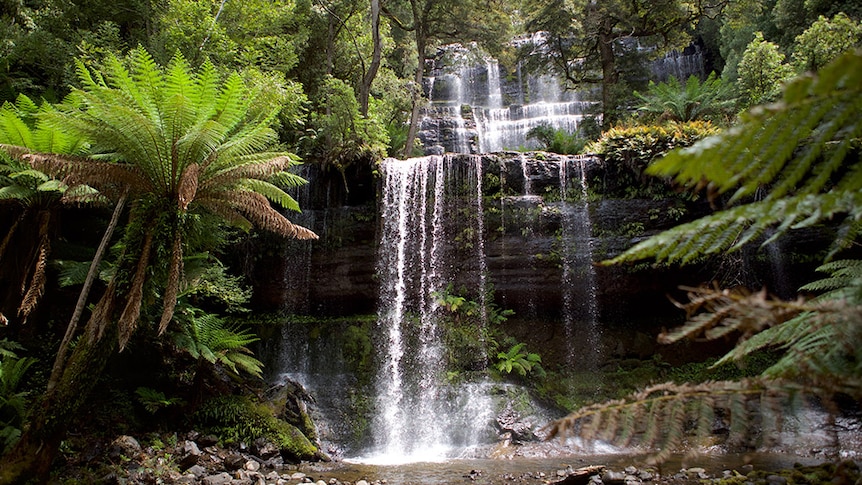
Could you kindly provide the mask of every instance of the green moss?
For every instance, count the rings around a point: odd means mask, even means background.
[[[278,446],[282,454],[298,460],[314,460],[320,457],[319,449],[296,427],[275,417],[272,412],[266,405],[254,402],[243,396],[224,396],[207,401],[194,416],[195,421],[203,429],[216,435],[226,444],[242,442],[250,443],[259,438],[265,438]]]

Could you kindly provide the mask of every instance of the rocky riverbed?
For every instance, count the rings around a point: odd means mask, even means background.
[[[628,455],[586,456],[560,456],[538,459],[510,457],[502,459],[456,459],[438,463],[416,463],[386,466],[376,466],[346,461],[308,463],[285,463],[275,447],[265,442],[229,448],[217,446],[213,437],[192,433],[183,437],[144,446],[131,436],[121,436],[108,446],[102,458],[105,462],[101,476],[75,477],[81,483],[94,480],[100,483],[133,484],[242,485],[290,485],[308,483],[323,485],[442,485],[460,484],[505,485],[511,484],[560,485],[773,485],[816,484],[851,485],[862,483],[858,464],[850,461],[820,463],[820,459],[781,455],[705,455],[694,458],[676,458],[657,466],[639,465],[645,457]]]

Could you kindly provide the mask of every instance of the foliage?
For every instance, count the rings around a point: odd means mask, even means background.
[[[526,54],[565,77],[573,85],[600,84],[602,88],[602,109],[604,126],[609,127],[616,120],[613,114],[616,110],[613,93],[614,86],[629,77],[639,77],[625,64],[625,59],[638,55],[634,50],[627,47],[627,41],[634,38],[656,57],[672,49],[685,47],[690,41],[690,31],[697,19],[704,15],[716,13],[712,7],[702,4],[675,0],[652,5],[647,10],[636,3],[617,0],[608,0],[600,2],[570,2],[556,0],[544,3],[525,12],[529,19],[527,31],[544,33],[535,44],[525,44]],[[643,62],[634,62],[642,66]]]
[[[206,401],[194,416],[195,421],[209,432],[213,433],[226,443],[251,443],[260,438],[266,439],[277,445],[282,452],[295,459],[311,460],[319,458],[318,449],[297,428],[275,417],[265,405],[255,403],[246,397],[238,396],[223,396]]]
[[[230,324],[217,315],[186,305],[181,305],[174,316],[180,330],[172,335],[173,342],[180,349],[190,354],[193,358],[223,365],[234,372],[244,371],[257,377],[261,377],[263,364],[251,355],[248,345],[259,340],[254,334],[237,323]]]
[[[97,155],[85,159],[46,154],[23,155],[33,164],[76,185],[85,183],[98,189],[105,197],[118,198],[126,194],[136,202],[124,246],[140,248],[129,301],[120,324],[120,342],[122,348],[136,325],[147,275],[145,269],[151,254],[163,254],[170,261],[162,275],[167,280],[160,331],[164,330],[170,319],[179,287],[184,237],[192,233],[201,212],[212,220],[212,214],[245,229],[258,225],[288,237],[315,238],[313,232],[294,224],[269,205],[270,201],[289,209],[298,210],[297,202],[279,186],[304,184],[304,180],[286,171],[296,161],[290,153],[264,151],[276,141],[270,126],[280,107],[258,105],[258,93],[247,87],[235,72],[222,82],[213,65],[206,62],[198,73],[192,73],[183,57],[175,57],[167,68],[161,69],[143,49],[131,52],[128,67],[113,55],[107,59],[105,73],[94,73],[77,63],[83,88],[73,91],[69,101],[44,115],[48,122],[91,141]]]
[[[547,124],[542,124],[530,129],[527,133],[527,139],[535,139],[542,145],[544,150],[554,153],[563,154],[578,154],[588,142],[577,133],[569,133],[561,129],[556,129]]]
[[[21,345],[3,338],[0,342],[0,455],[8,450],[10,446],[18,440],[27,410],[29,391],[21,390],[24,375],[31,366],[35,363],[36,359],[29,357],[18,357],[15,350],[23,350]]]
[[[483,301],[479,302],[455,293],[454,285],[450,283],[445,289],[432,293],[436,305],[445,311],[438,322],[445,330],[444,339],[449,356],[450,367],[457,370],[476,370],[487,366],[488,354],[496,351],[502,337],[501,326],[514,312],[508,309],[501,309],[494,301],[493,288],[489,287]]]
[[[163,61],[179,52],[194,65],[199,65],[206,59],[225,69],[239,70],[252,66],[265,71],[286,74],[297,65],[299,52],[307,40],[309,32],[303,21],[305,16],[300,2],[289,0],[284,1],[248,0],[241,4],[232,2],[172,0],[162,6],[160,14],[153,19],[157,30],[150,42],[152,49],[157,47]]]
[[[742,95],[746,101],[746,107],[772,101],[781,94],[781,83],[789,78],[792,73],[792,69],[784,63],[784,56],[777,45],[764,39],[762,32],[756,32],[753,39],[746,48],[738,65],[739,87]]]
[[[339,79],[330,77],[324,83],[318,94],[318,109],[312,115],[312,135],[306,139],[309,145],[306,149],[307,153],[326,167],[331,166],[343,173],[348,166],[361,160],[375,160],[385,156],[388,139],[388,135],[381,121],[371,117],[367,118],[360,115],[358,102],[351,87]]]
[[[618,197],[647,196],[651,195],[664,196],[671,194],[670,188],[665,182],[645,176],[645,171],[649,164],[676,148],[689,146],[701,139],[717,133],[718,129],[708,122],[695,121],[686,123],[667,123],[659,125],[635,126],[619,126],[605,131],[599,139],[585,147],[585,152],[601,155],[605,165],[605,169],[614,181],[613,185],[605,184],[603,191],[605,195]],[[632,188],[641,188],[645,193],[638,192],[632,193]]]
[[[765,197],[717,212],[702,219],[679,226],[642,242],[609,262],[613,263],[653,257],[659,261],[686,262],[703,256],[736,250],[757,239],[768,229],[775,228],[769,240],[773,240],[790,230],[808,227],[830,220],[838,222],[838,230],[831,249],[833,253],[852,245],[862,227],[862,183],[858,139],[862,130],[862,122],[856,115],[862,91],[862,53],[846,54],[820,71],[818,77],[804,76],[789,84],[780,104],[758,107],[742,117],[740,124],[689,148],[672,152],[649,168],[647,173],[672,177],[680,184],[691,187],[708,186],[711,198],[733,190],[730,203],[740,203],[762,190]]]
[[[755,379],[737,381],[718,381],[696,384],[684,384],[664,383],[651,386],[625,398],[586,406],[551,424],[547,430],[550,437],[576,434],[586,439],[603,439],[622,446],[637,446],[645,450],[660,450],[651,456],[652,462],[662,462],[684,447],[711,445],[714,424],[717,416],[729,423],[728,442],[732,449],[738,448],[747,449],[753,445],[766,444],[780,432],[781,417],[785,412],[785,400],[791,396],[787,388],[778,386],[776,382],[766,382]],[[756,410],[761,426],[753,426],[754,414],[750,410]]]
[[[801,34],[796,37],[793,48],[792,61],[797,71],[817,71],[823,66],[831,62],[842,54],[854,48],[862,47],[862,24],[851,19],[845,13],[839,13],[830,20],[821,15],[818,19]]]
[[[713,72],[702,82],[697,76],[690,76],[684,86],[672,75],[667,81],[656,84],[651,80],[649,84],[649,90],[645,95],[635,91],[634,95],[644,103],[637,109],[657,116],[662,120],[685,122],[703,119],[721,119],[734,102],[731,98],[731,91],[732,85],[723,81]]]
[[[0,203],[16,205],[20,212],[16,220],[0,241],[0,259],[7,269],[16,267],[9,262],[14,259],[22,260],[24,267],[22,274],[14,277],[20,279],[20,302],[17,309],[18,316],[24,321],[40,300],[46,281],[46,270],[52,242],[50,235],[59,206],[63,203],[81,202],[90,200],[95,197],[94,191],[85,185],[70,189],[64,182],[32,167],[27,162],[0,149]],[[50,111],[51,107],[46,102],[39,107],[28,97],[20,94],[14,103],[4,102],[0,108],[0,146],[17,146],[19,152],[30,151],[47,151],[72,155],[80,154],[89,147],[82,137],[65,133],[38,120],[39,115]],[[17,251],[9,245],[17,241]]]
[[[541,366],[541,358],[540,354],[528,352],[525,348],[526,344],[522,343],[518,343],[505,352],[499,352],[497,356],[498,361],[495,368],[502,373],[509,374],[514,372],[523,377],[534,372],[540,375],[545,374]]]
[[[135,392],[138,397],[138,399],[147,411],[154,414],[160,409],[176,405],[183,404],[183,399],[176,397],[168,398],[163,392],[145,387],[138,387]]]
[[[775,438],[782,429],[781,415],[789,408],[794,411],[809,393],[827,400],[837,393],[856,399],[862,398],[862,331],[857,323],[862,319],[862,262],[853,259],[830,262],[819,268],[830,276],[802,287],[807,291],[827,291],[815,300],[780,301],[760,292],[704,288],[690,289],[690,302],[682,306],[690,316],[686,325],[660,336],[667,343],[693,337],[716,341],[736,334],[741,341],[714,365],[722,365],[769,349],[780,355],[757,379],[714,382],[696,385],[661,384],[626,399],[588,406],[555,423],[551,433],[575,433],[627,443],[636,435],[644,446],[661,449],[656,459],[662,459],[682,444],[687,432],[686,423],[694,423],[696,440],[710,436],[713,419],[720,411],[730,422],[730,443],[749,446],[755,437],[747,434],[752,412],[760,422],[762,443]],[[684,150],[674,152],[650,167],[653,173],[676,176],[677,182],[693,185],[709,182],[714,193],[736,190],[730,202],[739,201],[766,187],[765,196],[737,208],[731,207],[653,237],[610,262],[629,261],[646,257],[686,262],[703,255],[738,248],[774,224],[776,234],[843,216],[832,252],[858,242],[862,183],[858,142],[862,127],[857,116],[861,86],[862,53],[849,53],[819,71],[819,77],[805,76],[788,85],[782,103],[753,110],[738,126]]]

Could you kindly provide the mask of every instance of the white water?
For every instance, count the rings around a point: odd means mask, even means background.
[[[517,92],[504,94],[499,64],[496,60],[488,57],[477,59],[480,54],[457,46],[449,46],[446,59],[450,64],[434,76],[427,79],[427,93],[433,109],[438,115],[451,120],[453,133],[440,133],[436,138],[446,151],[460,153],[487,153],[505,150],[530,149],[538,148],[536,140],[527,140],[527,134],[531,129],[541,125],[548,125],[555,129],[573,133],[577,131],[588,103],[582,102],[573,91],[565,91],[557,79],[547,76],[522,78],[518,69]],[[461,112],[464,106],[469,107],[469,117]],[[476,138],[477,144],[471,143]]]
[[[568,343],[567,352],[567,359],[570,366],[594,370],[598,364],[599,354],[600,329],[598,323],[596,274],[592,259],[593,252],[585,166],[584,158],[563,158],[560,162],[559,174],[560,178],[560,197],[564,202],[561,207],[562,219],[563,267],[562,283],[563,291],[563,324]]]
[[[404,161],[386,160],[381,165],[384,179],[382,216],[383,220],[378,267],[380,290],[378,331],[382,338],[377,345],[382,364],[377,376],[376,415],[372,423],[373,448],[356,461],[383,464],[446,460],[487,439],[493,414],[490,398],[483,383],[452,385],[445,380],[446,361],[435,294],[443,289],[450,275],[444,261],[451,235],[447,234],[446,227],[450,217],[457,217],[457,212],[449,206],[447,187],[456,187],[467,181],[457,179],[461,172],[452,167],[448,157],[431,156]],[[474,165],[468,175],[477,191],[470,206],[481,197],[481,184],[476,182],[480,174]],[[476,245],[477,258],[483,262],[482,245]],[[480,220],[475,231],[482,231]]]

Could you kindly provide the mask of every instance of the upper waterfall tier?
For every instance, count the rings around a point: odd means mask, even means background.
[[[533,76],[522,73],[520,66],[513,72],[503,72],[495,59],[483,56],[475,50],[467,49],[459,45],[445,47],[437,58],[425,85],[426,94],[431,102],[421,123],[419,138],[429,152],[484,153],[538,147],[527,135],[531,129],[541,125],[546,125],[569,132],[576,131],[588,104],[579,99],[577,92],[565,89],[558,80],[550,76]]]
[[[481,154],[508,150],[543,149],[536,140],[527,138],[530,130],[542,125],[574,134],[595,102],[583,99],[583,92],[565,88],[564,81],[553,76],[528,74],[519,64],[510,72],[506,72],[495,59],[489,57],[476,48],[467,48],[457,44],[444,46],[433,60],[425,80],[424,91],[430,102],[420,123],[419,138],[428,154],[440,154],[444,152]],[[690,75],[703,76],[703,55],[695,45],[682,52],[672,52],[652,62],[650,66],[650,77],[657,81],[665,80],[672,75],[683,80]]]

